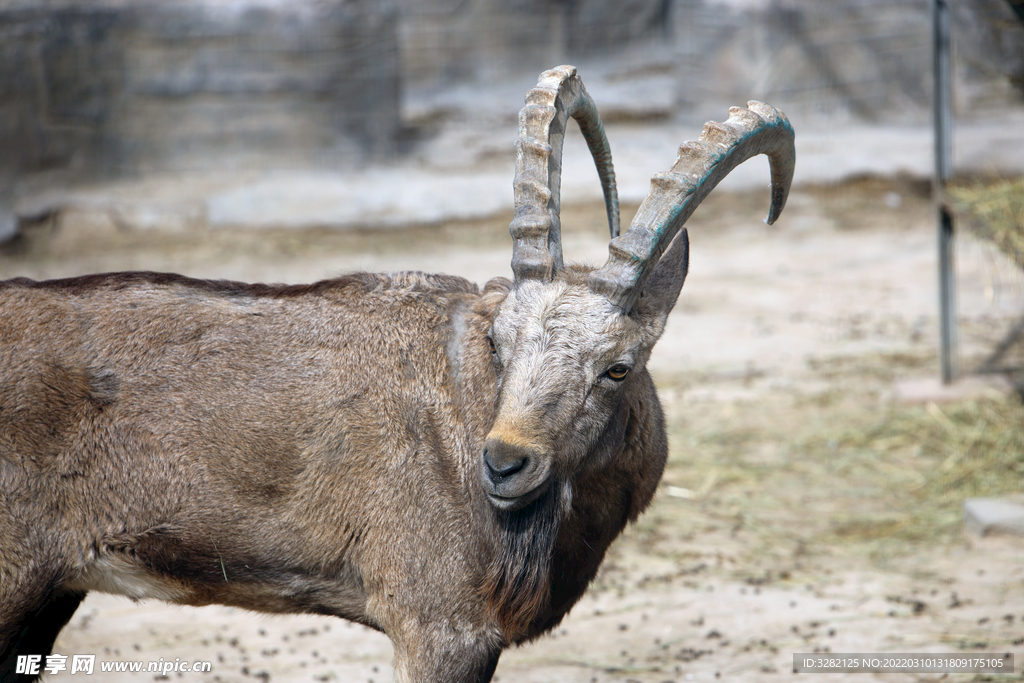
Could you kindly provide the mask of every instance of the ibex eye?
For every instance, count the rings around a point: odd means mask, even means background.
[[[492,337],[488,335],[486,339],[489,345],[490,350],[492,354],[496,354],[497,352],[496,347],[495,345]]]
[[[611,379],[617,382],[624,380],[628,373],[630,368],[624,365],[616,365],[608,369],[606,374]]]

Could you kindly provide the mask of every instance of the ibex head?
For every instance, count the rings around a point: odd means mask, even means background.
[[[766,154],[770,160],[773,194],[767,223],[775,222],[786,201],[795,165],[794,133],[785,116],[768,105],[751,101],[746,109],[733,107],[726,123],[707,123],[699,141],[684,143],[673,168],[652,178],[652,187],[626,234],[619,236],[618,200],[608,144],[597,110],[573,67],[565,66],[543,73],[539,85],[529,92],[520,117],[515,184],[515,217],[512,223],[514,283],[496,312],[489,336],[499,388],[493,429],[488,433],[481,455],[481,482],[492,504],[502,510],[518,510],[542,496],[555,481],[568,486],[581,471],[602,466],[603,459],[618,451],[609,440],[622,444],[629,436],[629,404],[653,394],[645,366],[678,296],[688,268],[688,240],[683,225],[699,203],[736,166],[755,155]],[[601,267],[563,266],[560,240],[559,193],[562,142],[569,117],[577,120],[597,165],[605,197],[611,236],[609,260]]]

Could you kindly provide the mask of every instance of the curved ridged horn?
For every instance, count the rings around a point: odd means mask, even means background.
[[[651,189],[628,230],[610,243],[608,262],[590,275],[590,288],[604,295],[625,312],[630,311],[662,254],[688,218],[713,188],[737,166],[753,156],[764,153],[769,157],[771,174],[771,207],[766,222],[770,224],[776,220],[784,207],[789,191],[795,166],[794,132],[785,114],[766,104],[750,100],[747,108],[733,107],[725,123],[706,123],[699,141],[681,144],[676,162],[668,172],[655,175],[651,182]]]
[[[562,266],[559,209],[559,198],[562,146],[568,117],[576,118],[597,167],[605,199],[611,238],[619,235],[619,207],[610,150],[597,109],[584,87],[573,66],[561,66],[541,74],[538,85],[528,92],[519,119],[519,134],[516,142],[517,162],[514,184],[515,210],[510,232],[513,238],[512,269],[517,282],[524,279],[550,279]]]

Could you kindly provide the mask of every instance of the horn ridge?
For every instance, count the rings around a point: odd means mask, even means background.
[[[677,159],[669,172],[656,174],[652,179],[650,190],[626,233],[610,242],[608,262],[590,274],[590,285],[593,290],[606,296],[626,313],[630,310],[642,291],[644,283],[665,250],[694,210],[722,179],[747,159],[760,154],[768,155],[771,172],[771,203],[767,223],[775,222],[784,207],[792,180],[795,165],[794,132],[786,116],[770,105],[751,100],[746,109],[733,107],[726,122],[710,122],[705,125],[699,140],[686,142],[680,146]]]
[[[519,118],[519,133],[516,143],[516,175],[513,183],[515,207],[514,216],[509,229],[513,239],[512,269],[516,280],[531,279],[550,280],[563,264],[560,234],[560,188],[562,147],[567,121],[571,117],[577,120],[598,170],[604,194],[611,235],[615,238],[619,231],[619,214],[617,192],[609,147],[597,109],[578,76],[574,66],[561,66],[541,74],[538,84],[527,93]]]

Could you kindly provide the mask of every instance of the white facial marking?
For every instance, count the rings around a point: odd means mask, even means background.
[[[623,314],[605,298],[582,286],[572,286],[559,282],[547,283],[526,281],[519,284],[502,306],[494,323],[493,334],[503,365],[531,386],[538,387],[552,382],[565,383],[571,376],[574,386],[584,382],[594,383],[611,365],[620,364],[632,367],[641,360],[645,340],[639,325]]]

